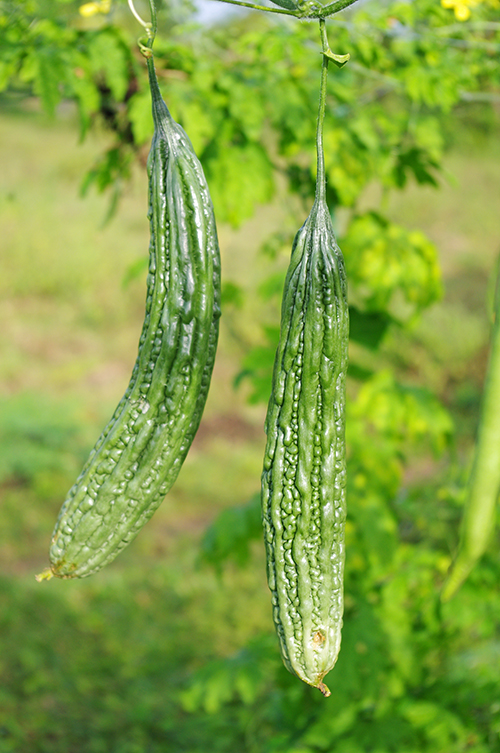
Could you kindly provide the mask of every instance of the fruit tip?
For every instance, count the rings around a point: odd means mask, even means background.
[[[324,697],[329,697],[331,694],[331,692],[327,686],[327,685],[322,682],[320,682],[317,687],[320,690]]]
[[[34,576],[37,582],[41,582],[44,580],[50,580],[53,576],[54,574],[51,568],[47,568],[40,573]]]

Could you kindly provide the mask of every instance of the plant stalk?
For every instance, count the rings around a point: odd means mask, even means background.
[[[296,10],[290,10],[259,5],[241,0],[220,0],[218,1],[253,9],[273,13],[277,13],[292,16],[304,20],[310,20],[324,18],[328,17],[352,5],[356,0],[338,0],[323,6],[319,3],[315,3],[310,7],[300,7]]]
[[[241,0],[220,0],[218,1],[251,9],[259,10],[267,12],[282,14],[293,16],[297,16],[296,11],[279,8],[275,8],[264,6],[259,5]]]
[[[139,40],[139,44],[141,51],[146,57],[150,57],[152,54],[152,48],[157,31],[157,13],[154,0],[149,0],[149,4],[151,17],[151,22],[144,21],[135,8],[133,0],[128,0],[129,7],[136,20],[142,25],[146,32],[147,36],[146,44],[141,40]]]
[[[319,22],[322,47],[322,63],[320,89],[319,104],[316,134],[317,168],[316,189],[316,201],[326,201],[326,180],[323,139],[323,129],[326,106],[327,86],[329,60],[326,53],[329,49],[328,41],[326,33],[326,22],[323,17]]]

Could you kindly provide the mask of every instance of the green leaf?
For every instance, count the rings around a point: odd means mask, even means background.
[[[72,51],[70,59],[71,63],[68,67],[68,84],[73,95],[76,99],[79,112],[80,122],[81,138],[83,139],[92,122],[92,117],[99,111],[101,103],[100,93],[89,72],[86,58],[78,51]]]
[[[436,247],[419,231],[411,231],[386,220],[376,213],[371,212],[354,217],[340,244],[344,253],[348,277],[352,283],[358,286],[367,310],[389,311],[396,295],[402,296],[412,312],[418,312],[438,300],[442,293],[441,278]]]
[[[110,29],[101,31],[90,37],[88,45],[88,53],[90,68],[94,75],[103,77],[103,84],[108,86],[114,99],[119,102],[123,101],[129,85],[128,59],[124,48],[114,32]]]
[[[151,139],[153,132],[153,123],[151,97],[149,90],[144,90],[133,95],[129,101],[128,108],[128,115],[131,125],[135,143],[139,145],[147,142]]]
[[[453,424],[449,413],[429,390],[422,387],[415,387],[398,384],[389,369],[380,372],[361,387],[354,409],[357,416],[362,415],[379,432],[402,441],[409,441],[413,443],[428,442],[436,452],[440,452],[446,447],[453,432]]]
[[[14,56],[7,60],[0,60],[0,92],[4,91],[7,87],[10,81],[17,69],[19,63],[20,55],[19,55],[17,60]]]
[[[221,298],[221,307],[232,306],[238,309],[242,309],[245,298],[245,294],[241,286],[229,281],[225,281],[222,285]]]
[[[330,60],[339,68],[342,68],[350,59],[350,54],[348,53],[343,55],[335,54],[329,49],[322,53]]]
[[[268,301],[277,296],[281,297],[283,292],[286,270],[281,270],[266,277],[266,279],[258,286],[258,293],[263,301]]]
[[[248,379],[251,385],[251,392],[248,399],[251,404],[255,404],[260,402],[267,403],[270,395],[272,375],[276,351],[279,340],[279,326],[263,328],[267,341],[265,344],[256,346],[250,349],[245,356],[242,362],[242,369],[234,380],[234,386],[237,387],[244,379]]]
[[[128,176],[128,172],[130,168],[131,155],[119,148],[112,148],[107,151],[98,161],[94,167],[87,173],[82,182],[80,191],[82,196],[85,196],[90,186],[94,183],[99,193],[102,192],[111,185],[119,183],[122,178]]]
[[[21,77],[27,81],[32,81],[35,94],[39,96],[45,110],[50,117],[54,116],[56,108],[61,99],[62,89],[62,84],[66,79],[66,66],[59,50],[53,46],[48,45],[31,49],[23,62]]]
[[[181,694],[181,702],[185,710],[191,712],[201,708],[211,714],[216,714],[229,702],[239,699],[245,704],[251,704],[268,686],[279,666],[279,656],[275,636],[264,634],[255,638],[244,648],[233,656],[209,662],[192,675],[189,688]]]
[[[191,98],[186,100],[185,92],[183,98],[176,101],[176,118],[188,134],[194,149],[197,154],[201,154],[210,142],[216,137],[219,124],[219,118],[217,113],[213,113],[204,100]]]
[[[229,112],[231,116],[237,123],[242,132],[250,142],[257,142],[261,139],[262,131],[265,121],[265,112],[260,92],[255,90],[249,97],[249,86],[252,83],[244,80],[236,82],[231,80],[229,86]]]
[[[427,701],[418,701],[412,699],[403,704],[402,709],[404,715],[415,728],[422,732],[424,738],[436,749],[444,750],[451,747],[458,750],[467,748],[469,732],[457,715],[446,711],[441,704]]]
[[[225,509],[216,519],[205,532],[200,549],[200,560],[215,567],[219,570],[224,562],[229,559],[234,560],[239,566],[243,566],[248,560],[250,553],[250,542],[262,537],[261,511],[260,504],[260,494],[256,493],[246,505]]]
[[[384,312],[364,312],[354,306],[350,306],[349,311],[349,320],[350,318],[349,331],[350,339],[372,350],[378,349],[383,338],[386,333],[388,328],[395,320]]]
[[[239,226],[254,213],[257,204],[265,204],[272,199],[274,192],[274,181],[273,168],[264,148],[257,144],[249,143],[238,145],[227,144],[222,141],[217,144],[217,149],[204,162],[216,214],[221,220],[228,222],[235,227]]]
[[[103,193],[106,189],[111,188],[111,195],[107,211],[102,223],[104,227],[111,220],[115,213],[117,208],[123,187],[123,181],[129,178],[130,168],[133,157],[133,153],[125,144],[120,147],[114,148],[109,150],[100,158],[92,169],[88,171],[81,183],[80,190],[80,195],[85,196],[91,185],[94,185],[99,193]]]
[[[436,187],[440,186],[432,171],[438,171],[439,165],[436,161],[431,159],[425,151],[417,147],[411,147],[399,152],[394,168],[394,173],[396,185],[402,188],[406,185],[408,174],[412,173],[417,182],[422,185],[427,184]]]

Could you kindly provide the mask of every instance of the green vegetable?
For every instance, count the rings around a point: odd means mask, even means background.
[[[50,551],[51,571],[38,577],[84,577],[96,572],[111,561],[132,540],[158,507],[176,479],[199,425],[206,400],[215,358],[220,312],[220,259],[214,214],[205,176],[186,133],[172,118],[160,94],[152,56],[147,59],[153,107],[154,133],[148,161],[149,188],[150,256],[145,319],[139,344],[139,351],[128,388],[63,505],[54,531]]]
[[[336,662],[340,646],[343,605],[344,543],[346,468],[345,431],[345,388],[348,357],[348,317],[347,288],[342,254],[337,245],[325,197],[325,180],[322,136],[327,60],[324,56],[317,143],[318,172],[315,202],[306,221],[295,237],[283,293],[280,339],[275,362],[270,400],[266,420],[267,442],[262,479],[262,513],[267,559],[268,582],[272,594],[273,614],[285,666],[302,680],[330,695],[323,678]]]
[[[494,527],[495,519],[495,509],[500,491],[500,296],[497,282],[495,317],[491,338],[490,352],[484,387],[482,404],[478,434],[468,491],[461,527],[459,547],[441,594],[442,601],[447,601],[451,598],[468,576],[475,564],[485,552]]]

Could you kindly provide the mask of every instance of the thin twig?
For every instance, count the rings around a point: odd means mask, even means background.
[[[217,0],[217,1],[235,5],[246,8],[268,12],[289,15],[293,16],[297,16],[296,11],[289,10],[278,8],[273,8],[265,6],[258,5],[240,0]]]

